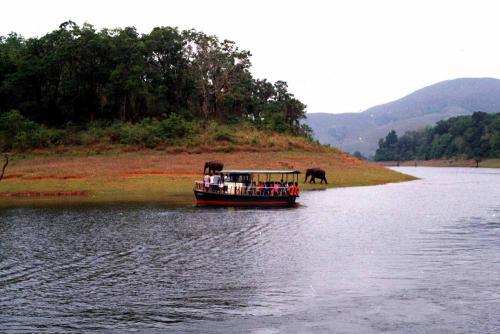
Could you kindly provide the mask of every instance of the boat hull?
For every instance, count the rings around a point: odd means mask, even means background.
[[[235,195],[219,193],[203,192],[194,190],[197,205],[218,206],[261,206],[265,207],[282,206],[291,206],[295,204],[296,196],[262,196],[240,195]]]

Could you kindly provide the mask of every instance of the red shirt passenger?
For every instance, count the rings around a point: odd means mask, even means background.
[[[260,195],[262,195],[264,190],[264,184],[262,183],[260,183],[258,187],[257,193]]]

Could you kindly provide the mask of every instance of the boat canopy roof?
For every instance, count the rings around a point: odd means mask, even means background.
[[[219,172],[225,174],[301,174],[301,172],[297,170],[223,170]]]

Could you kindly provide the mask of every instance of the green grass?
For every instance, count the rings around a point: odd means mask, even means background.
[[[329,184],[303,184],[304,175],[300,175],[300,186],[302,190],[322,189],[335,187],[362,186],[414,180],[413,177],[353,158],[337,150],[318,147],[317,151],[294,149],[256,152],[248,151],[192,153],[170,153],[166,151],[148,150],[143,149],[131,152],[107,151],[103,154],[87,154],[70,150],[63,154],[50,153],[18,155],[14,157],[5,174],[6,178],[0,182],[0,193],[11,192],[77,191],[88,191],[92,195],[83,197],[0,197],[0,206],[6,207],[15,206],[38,205],[127,203],[158,203],[166,205],[189,205],[194,203],[193,189],[194,181],[200,179],[204,161],[216,159],[223,161],[226,168],[241,169],[298,169],[303,171],[307,168],[321,167],[326,170]],[[275,138],[277,142],[283,139]],[[138,171],[147,174],[137,174]]]
[[[480,167],[489,168],[500,168],[500,159],[487,159],[481,162],[480,163]]]

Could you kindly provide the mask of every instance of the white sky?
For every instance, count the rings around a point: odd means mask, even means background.
[[[15,31],[27,37],[39,36],[58,28],[59,24],[69,19],[79,24],[89,22],[98,28],[134,26],[142,33],[148,32],[155,26],[177,26],[182,29],[194,28],[219,37],[234,40],[240,48],[250,50],[252,54],[253,72],[255,77],[288,81],[291,92],[308,105],[308,112],[354,112],[399,98],[415,90],[439,81],[461,77],[500,77],[500,1],[422,0],[418,1],[390,0],[301,1],[257,0],[252,1],[222,0],[128,1],[17,0],[0,2],[0,36]]]

